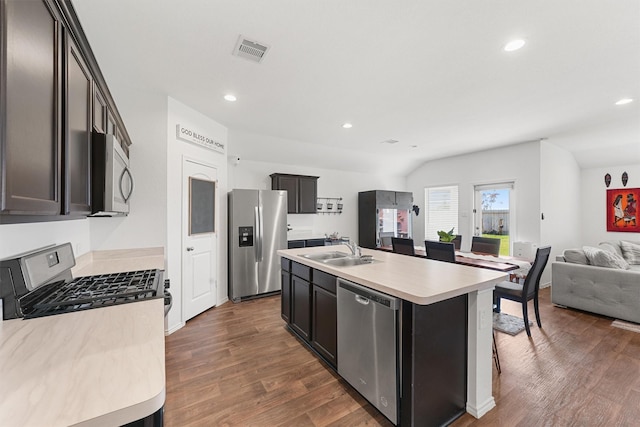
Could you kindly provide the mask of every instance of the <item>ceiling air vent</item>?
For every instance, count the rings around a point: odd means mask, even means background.
[[[255,40],[250,40],[240,35],[234,49],[233,54],[239,57],[241,57],[254,62],[260,63],[263,59],[270,47],[268,45],[254,41]]]

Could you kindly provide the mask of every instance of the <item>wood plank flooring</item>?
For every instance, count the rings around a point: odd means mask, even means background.
[[[186,326],[166,338],[166,380],[165,426],[392,426],[389,422],[289,332],[280,317],[280,298],[276,296],[235,304],[230,302],[206,312],[189,321]],[[500,376],[493,367],[493,386],[497,407],[478,420],[467,414],[455,421],[453,426],[640,426],[640,334],[610,326],[612,319],[568,309],[554,307],[550,302],[550,288],[541,290],[541,313],[543,330],[533,326],[531,341],[524,332],[514,337],[500,333],[495,333],[503,371]],[[503,300],[503,311],[522,317],[519,305]]]

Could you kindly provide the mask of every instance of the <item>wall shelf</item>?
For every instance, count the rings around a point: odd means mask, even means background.
[[[342,197],[317,197],[317,213],[326,214],[341,214],[343,209]]]

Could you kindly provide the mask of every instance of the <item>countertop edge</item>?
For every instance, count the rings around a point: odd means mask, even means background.
[[[111,413],[106,414],[72,425],[78,427],[95,427],[111,425],[124,425],[144,418],[154,413],[164,406],[166,395],[166,389],[164,386],[161,391],[156,395],[147,400],[130,406]]]
[[[395,287],[391,287],[379,282],[369,280],[349,271],[352,267],[341,268],[333,267],[327,264],[302,257],[303,254],[311,252],[336,251],[339,246],[319,247],[278,250],[277,252],[280,256],[310,267],[379,291],[419,305],[427,305],[476,291],[491,289],[498,283],[506,279],[508,275],[504,273],[460,265],[455,266],[461,269],[468,269],[479,270],[477,275],[486,277],[473,283],[457,288],[434,293],[428,296],[416,295]],[[406,255],[391,254],[363,248],[361,253],[371,255],[375,258],[386,258],[383,262],[390,262],[388,257],[406,257]],[[424,260],[415,257],[416,262],[424,261],[431,262],[438,262],[440,261]],[[345,245],[345,250],[341,252],[350,252]],[[359,266],[363,268],[367,264]]]

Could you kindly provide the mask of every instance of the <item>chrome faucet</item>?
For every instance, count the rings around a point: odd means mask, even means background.
[[[349,240],[350,241],[346,242],[345,243],[350,250],[353,256],[361,257],[361,249],[356,243]]]

